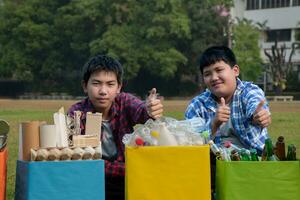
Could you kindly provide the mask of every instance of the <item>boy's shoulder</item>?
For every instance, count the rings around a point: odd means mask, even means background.
[[[257,85],[252,82],[238,80],[237,89],[239,92],[246,95],[247,94],[250,92],[251,93],[258,93],[262,94],[264,93],[262,89]]]
[[[82,100],[77,102],[70,106],[69,111],[68,109],[68,113],[72,113],[77,110],[80,111],[84,111],[88,109],[90,109],[91,105],[91,101],[90,103],[88,97],[87,97],[83,99]]]
[[[212,94],[207,88],[206,90],[202,92],[193,98],[192,99],[190,102],[190,105],[197,104],[197,105],[201,104],[205,105],[207,104],[211,104],[213,103]]]

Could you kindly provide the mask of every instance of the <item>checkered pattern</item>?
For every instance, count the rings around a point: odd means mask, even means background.
[[[264,92],[257,86],[252,83],[243,81],[237,78],[237,87],[234,94],[231,105],[231,120],[236,134],[240,140],[245,146],[249,148],[253,148],[257,149],[260,154],[263,149],[265,139],[269,137],[268,133],[266,128],[262,128],[253,124],[252,123],[252,116],[261,100],[265,99]],[[211,123],[215,116],[218,105],[215,100],[215,96],[207,89],[206,91],[192,99],[191,103],[189,104],[185,113],[185,118],[190,119],[196,117],[203,117],[206,121],[206,130],[211,131]],[[269,110],[268,106],[264,104],[264,108]],[[217,132],[217,138],[219,135],[217,130]]]
[[[110,125],[118,151],[118,155],[116,160],[112,162],[108,161],[105,161],[105,172],[107,176],[125,176],[125,167],[124,162],[125,160],[124,155],[124,151],[125,147],[122,141],[124,134],[133,132],[133,127],[137,124],[142,124],[146,122],[150,118],[147,112],[145,103],[132,95],[127,93],[120,93],[115,99],[111,107],[109,114],[111,116]],[[73,105],[68,111],[69,115],[73,116],[76,110],[82,111],[81,122],[81,133],[84,134],[85,130],[86,112],[96,112],[89,98],[87,98]]]

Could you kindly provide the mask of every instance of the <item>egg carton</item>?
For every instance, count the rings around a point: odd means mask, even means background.
[[[101,145],[100,145],[96,147],[94,147],[88,146],[83,148],[81,147],[75,147],[55,148],[47,148],[31,149],[31,161],[61,161],[82,160],[95,160],[100,159],[102,158],[102,154]]]

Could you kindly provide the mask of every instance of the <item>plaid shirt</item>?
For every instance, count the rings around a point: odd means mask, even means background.
[[[112,162],[105,160],[105,172],[107,176],[124,176],[125,174],[124,151],[125,147],[122,141],[124,134],[133,132],[133,127],[137,124],[146,122],[150,118],[147,112],[145,103],[132,95],[127,93],[120,93],[115,99],[110,109],[109,113],[110,119],[109,123],[111,128],[118,151],[118,155],[116,160]],[[84,134],[85,130],[86,112],[96,112],[89,98],[87,98],[73,105],[72,105],[68,112],[69,115],[74,116],[74,110],[82,111],[81,122],[81,126],[82,134]]]
[[[253,124],[252,121],[252,117],[257,107],[261,100],[265,99],[264,92],[257,86],[249,82],[244,82],[237,78],[237,87],[232,98],[232,102],[230,107],[231,111],[231,115],[230,115],[233,127],[234,127],[235,133],[242,143],[248,148],[253,148],[257,149],[260,154],[263,149],[265,139],[269,137],[268,134],[267,129]],[[192,99],[191,103],[189,104],[185,113],[185,118],[190,119],[196,117],[203,117],[206,121],[206,130],[211,131],[211,124],[216,114],[217,109],[218,105],[213,94],[207,89],[206,91]],[[264,105],[264,109],[269,109],[267,105]],[[220,135],[217,130],[216,138]]]

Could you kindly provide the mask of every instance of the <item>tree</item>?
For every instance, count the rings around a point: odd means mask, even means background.
[[[199,70],[198,65],[199,65],[198,61],[199,57],[204,50],[210,46],[215,45],[226,45],[226,39],[224,35],[224,24],[226,24],[228,17],[221,16],[216,8],[220,5],[227,7],[231,5],[232,1],[230,0],[220,1],[222,0],[205,1],[189,0],[185,0],[185,4],[190,21],[191,37],[187,39],[180,40],[176,43],[179,50],[187,57],[188,63],[180,68],[180,73],[189,74],[196,74]]]
[[[139,75],[142,69],[148,75],[168,80],[173,78],[180,80],[183,74],[193,74],[197,70],[197,58],[205,48],[213,44],[220,44],[224,39],[222,27],[224,19],[214,12],[213,7],[224,2],[232,2],[228,0],[201,1],[173,0],[151,0],[147,1],[125,0],[90,0],[82,1],[60,0],[45,1],[33,0],[21,0],[10,1],[6,0],[0,8],[0,68],[1,76],[13,79],[31,81],[36,91],[68,91],[76,94],[80,89],[80,70],[85,61],[94,54],[103,53],[108,54],[120,60],[125,68],[125,77],[128,81]]]
[[[292,60],[292,58],[297,48],[300,48],[300,42],[296,42],[292,43],[291,48],[291,50],[287,58],[287,48],[285,43],[279,46],[277,39],[274,44],[275,45],[272,45],[271,49],[265,49],[264,52],[265,54],[268,58],[270,63],[269,66],[270,72],[272,76],[273,82],[273,84],[275,88],[275,93],[277,94],[281,94],[283,90],[287,89],[286,88],[286,84],[287,80],[286,80],[291,71],[293,65]]]
[[[59,89],[58,80],[64,79],[65,72],[68,68],[64,61],[65,57],[64,54],[60,54],[61,50],[64,45],[58,36],[58,31],[55,27],[56,14],[58,9],[70,1],[47,1],[29,0],[27,1],[13,2],[5,1],[0,17],[2,22],[0,26],[0,40],[2,45],[0,62],[1,70],[5,72],[3,75],[19,80],[30,81],[37,84],[33,84],[34,88],[42,88],[46,90],[55,87]]]
[[[109,54],[121,60],[125,67],[125,73],[127,80],[135,77],[141,68],[146,69],[152,74],[167,78],[173,77],[179,65],[186,63],[187,60],[183,54],[174,47],[177,39],[184,38],[188,38],[190,34],[189,24],[189,20],[184,9],[182,9],[183,3],[181,0],[169,1],[168,0],[162,1],[150,0],[146,2],[134,1],[125,1],[115,2],[109,9],[109,13],[116,17],[114,23],[108,26],[102,37],[95,38],[90,44],[92,54],[100,51],[104,51]]]
[[[251,21],[244,19],[237,19],[238,23],[233,26],[233,51],[234,51],[239,65],[241,70],[240,75],[242,79],[252,81],[256,81],[261,74],[262,68],[262,60],[260,56],[259,39],[260,34],[258,28],[254,25],[253,25]]]
[[[298,29],[296,29],[295,36],[296,41],[300,41],[300,30],[299,25],[300,27],[300,22],[298,22]]]

